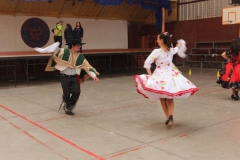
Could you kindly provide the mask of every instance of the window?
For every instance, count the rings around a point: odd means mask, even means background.
[[[222,17],[222,8],[229,6],[229,5],[231,2],[231,0],[211,0],[199,2],[189,3],[187,2],[192,2],[193,0],[179,0],[180,5],[179,6],[179,12],[178,10],[179,17],[179,21],[191,20],[198,19],[209,18],[218,17]],[[187,3],[185,4],[180,4],[182,3]],[[198,0],[195,0],[196,1]]]

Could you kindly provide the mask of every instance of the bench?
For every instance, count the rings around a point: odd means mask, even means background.
[[[187,57],[186,61],[183,61],[183,67],[184,67],[186,63],[191,63],[191,65],[194,63],[198,64],[199,63],[201,68],[202,68],[204,63],[208,63],[210,67],[211,64],[221,64],[222,68],[226,63],[224,59],[219,60],[221,59],[217,58],[222,56],[220,55],[230,46],[231,42],[232,41],[215,41],[217,42],[212,41],[210,42],[195,42],[194,44],[194,48],[191,48],[191,53],[187,55]],[[221,48],[218,47],[221,46]],[[221,52],[221,53],[218,52],[222,51]]]
[[[190,60],[188,61],[183,61],[182,65],[183,65],[184,68],[185,66],[185,64],[190,63],[191,63],[191,66],[194,62],[194,64],[199,63],[200,64],[200,68],[203,68],[203,64],[206,63],[208,63],[210,67],[211,64],[221,64],[222,69],[227,62],[221,61],[200,61]]]
[[[201,45],[211,45],[210,49],[211,48],[218,48],[219,43],[220,44],[222,45],[226,45],[230,46],[231,42],[232,41],[214,41],[216,42],[212,41],[210,42],[195,42],[194,44],[194,48],[198,48],[200,44]]]
[[[200,64],[201,69],[202,68],[204,63],[208,63],[210,67],[211,64],[221,64],[222,68],[226,63],[227,62],[223,59],[219,59],[219,57],[222,57],[221,54],[188,54],[186,59],[187,60],[183,61],[183,67],[184,67],[186,63],[191,63],[192,66],[193,63],[197,63]],[[198,57],[196,58],[193,57]]]
[[[195,54],[193,53],[197,54],[194,52],[198,51],[196,52],[200,53],[198,52],[203,50],[204,52],[204,50],[208,51],[208,55],[209,54],[215,53],[213,54],[219,54],[218,51],[220,51],[224,52],[227,48],[191,48],[191,53],[189,54]]]
[[[202,59],[199,57],[203,57],[204,58],[200,61],[210,61],[212,60],[210,59],[215,57],[215,61],[218,61],[218,57],[222,57],[221,54],[188,54],[186,60],[188,61],[189,60],[193,60],[193,57],[198,57],[198,59]]]

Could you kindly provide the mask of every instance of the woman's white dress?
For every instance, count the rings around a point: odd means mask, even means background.
[[[150,55],[149,55],[144,64],[144,68],[148,68],[150,69],[152,63],[155,62],[156,64],[156,68],[151,76],[143,74],[144,75],[136,75],[135,74],[134,79],[136,83],[136,86],[138,93],[142,94],[145,98],[149,98],[151,100],[158,100],[161,98],[166,98],[170,99],[175,98],[186,98],[195,93],[198,89],[195,85],[182,75],[172,62],[173,56],[173,55],[177,53],[178,49],[178,47],[174,47],[176,48],[171,48],[169,52],[165,52],[161,49],[154,49]]]

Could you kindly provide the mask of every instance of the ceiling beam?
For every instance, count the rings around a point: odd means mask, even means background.
[[[186,2],[178,3],[178,5],[182,5],[187,4],[200,2],[207,1],[209,0],[193,0],[189,2]]]
[[[141,6],[138,6],[131,18],[130,21],[132,21],[132,20],[138,11],[140,7]]]
[[[64,2],[59,13],[58,19],[59,18],[61,18],[65,7],[67,2],[68,1],[70,0],[64,0]]]
[[[152,15],[152,11],[150,11],[150,13],[148,15],[145,19],[144,23],[146,23],[146,22],[151,15]]]
[[[156,6],[160,5],[160,4],[156,2],[152,2],[146,1],[143,0],[142,3],[143,4],[158,5]],[[132,4],[136,4],[136,0],[135,2],[134,0]],[[128,3],[129,3],[128,0],[124,1]]]
[[[104,12],[106,8],[106,6],[104,6],[97,18],[96,20],[98,20]]]
[[[17,14],[20,2],[20,0],[18,0],[17,3],[16,10],[15,8],[14,18]]]

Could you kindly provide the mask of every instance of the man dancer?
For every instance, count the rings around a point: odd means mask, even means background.
[[[87,79],[91,77],[92,77],[95,82],[98,82],[99,80],[97,77],[99,74],[88,62],[83,55],[79,52],[81,45],[81,41],[78,39],[71,39],[67,45],[69,45],[72,47],[70,49],[62,48],[58,48],[58,42],[44,49],[38,48],[34,48],[39,52],[45,53],[48,52],[53,52],[53,53],[47,64],[45,71],[50,71],[59,70],[61,74],[61,84],[63,92],[63,96],[64,108],[66,114],[71,115],[75,115],[72,111],[75,106],[80,95],[81,90],[80,89],[80,83],[82,83]]]

